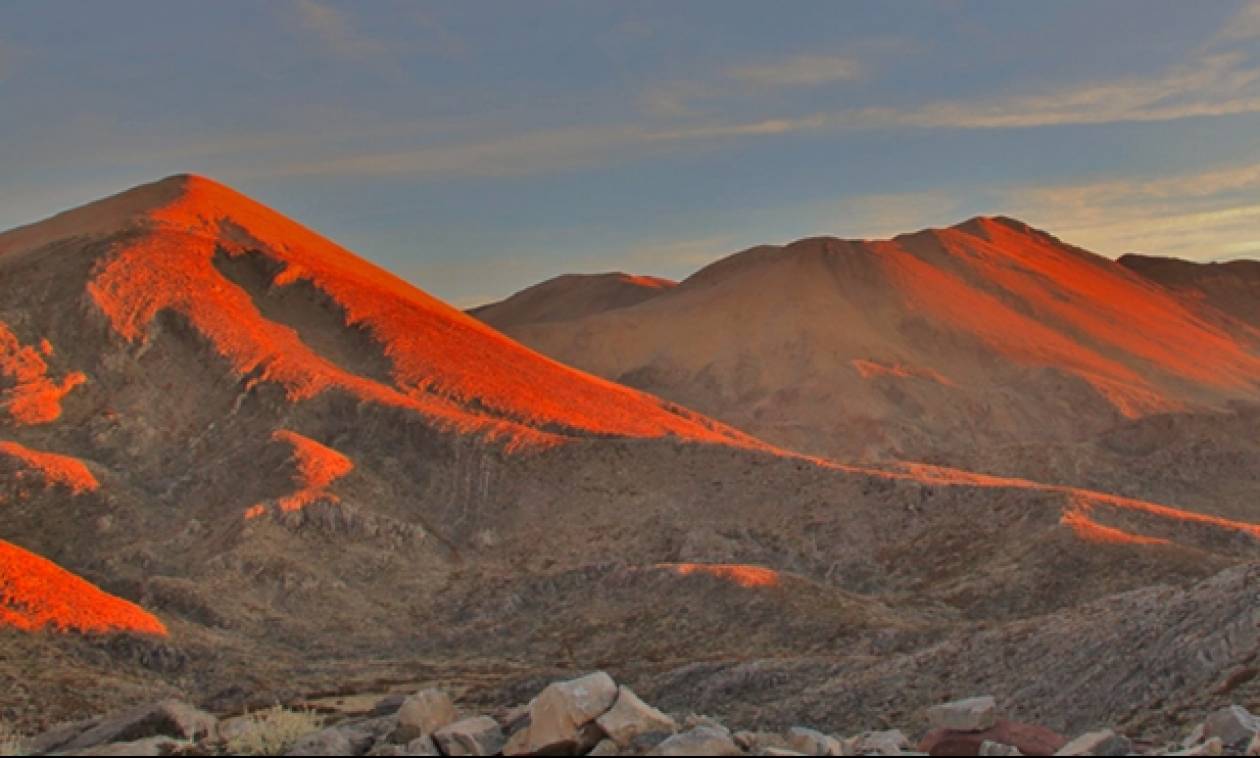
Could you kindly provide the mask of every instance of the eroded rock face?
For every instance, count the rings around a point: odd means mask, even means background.
[[[654,732],[677,732],[677,725],[673,718],[646,703],[627,687],[623,685],[618,688],[617,698],[612,708],[597,718],[596,722],[606,735],[622,748],[628,746],[634,738],[642,734]]]
[[[524,738],[512,742],[514,749],[522,748],[529,753],[573,752],[592,748],[604,734],[594,722],[614,705],[618,695],[617,685],[609,675],[602,671],[576,679],[551,684],[539,695],[531,709],[531,722]]]

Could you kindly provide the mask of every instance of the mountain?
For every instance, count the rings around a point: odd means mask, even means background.
[[[719,708],[748,714],[751,696],[727,685],[733,667],[753,666],[771,679],[825,657],[909,714],[954,688],[951,671],[917,663],[990,628],[986,651],[1006,662],[978,673],[972,686],[1004,690],[1014,712],[1035,707],[1014,685],[1041,675],[1044,648],[1074,637],[1082,621],[1058,623],[1051,638],[1031,631],[1042,617],[1089,618],[1099,603],[1162,603],[1154,587],[1234,586],[1260,554],[1254,504],[1236,512],[923,464],[858,465],[802,455],[656,397],[558,363],[422,292],[289,219],[211,180],[177,175],[0,235],[0,682],[0,714],[25,727],[177,692],[223,714],[325,692],[362,693],[438,680],[469,698],[508,702],[500,681],[524,685],[555,673],[605,667],[654,698],[681,678]],[[1163,672],[1157,688],[1065,705],[1053,718],[1064,728],[1127,714],[1180,687],[1187,698],[1204,692],[1244,654],[1231,642],[1224,653],[1176,662],[1132,644],[1105,682]],[[714,304],[729,275],[772,261],[766,252],[589,319],[622,318],[686,296]],[[1070,351],[1062,340],[1042,348],[1009,344],[1037,355],[1069,353],[1124,392],[1173,393],[1175,381]],[[1214,650],[1234,638],[1238,607],[1214,602],[1180,631]],[[1202,346],[1213,369],[1231,368],[1208,395],[1244,394],[1251,358],[1223,342]],[[748,295],[749,316],[793,320],[822,312],[772,312],[765,291]],[[871,706],[837,700],[828,718],[857,718]],[[1096,657],[1077,656],[1055,676],[1086,676]],[[1194,365],[1158,354],[1174,373],[1198,377]],[[960,365],[935,367],[954,384],[969,379]],[[918,684],[901,692],[895,681],[911,669]],[[1137,351],[1181,349],[1150,338]],[[671,336],[702,346],[688,326]],[[1130,286],[1160,291],[1129,273]]]
[[[1095,450],[1098,437],[1169,415],[1222,413],[1260,398],[1260,348],[1243,338],[1239,312],[1176,293],[1119,263],[1077,248],[1010,218],[996,216],[873,242],[820,238],[746,250],[707,266],[675,287],[638,304],[565,320],[496,320],[493,308],[476,312],[490,324],[556,359],[683,404],[778,445],[843,459],[927,461],[1025,476],[1072,477],[1089,486],[1136,484],[1137,474],[1105,475],[1077,464],[1114,454]],[[1064,461],[1052,471],[1045,467],[1047,449]]]
[[[1218,263],[1200,263],[1172,258],[1127,254],[1116,260],[1119,264],[1187,299],[1201,303],[1242,321],[1250,327],[1245,334],[1254,343],[1260,338],[1260,296],[1260,261],[1240,260]]]
[[[574,319],[639,303],[677,286],[676,282],[656,277],[636,276],[616,272],[592,275],[562,275],[528,288],[502,301],[470,309],[468,313],[501,329],[509,326],[515,327],[530,323]]]

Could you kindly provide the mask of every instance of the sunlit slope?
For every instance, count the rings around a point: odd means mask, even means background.
[[[203,178],[177,175],[0,236],[0,264],[69,237],[95,236],[112,242],[94,269],[87,293],[121,336],[142,343],[155,317],[164,311],[183,315],[243,377],[281,384],[292,401],[300,401],[335,387],[368,401],[409,408],[456,429],[506,435],[515,444],[550,444],[565,436],[677,437],[699,441],[753,444],[743,435],[637,392],[573,370],[540,356],[316,234],[228,188]],[[372,376],[311,346],[300,328],[264,316],[242,277],[266,292],[289,287],[311,286],[344,315],[344,326],[363,332],[388,375]]]
[[[1006,444],[1077,439],[1127,419],[1194,408],[1211,408],[1260,396],[1260,356],[1210,312],[1117,264],[1012,219],[977,218],[951,228],[928,230],[877,242],[817,238],[747,250],[710,265],[675,287],[635,306],[568,320],[503,327],[508,334],[562,361],[669,398],[781,445],[837,457],[934,456]]]

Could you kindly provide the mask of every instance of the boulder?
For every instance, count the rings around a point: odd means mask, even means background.
[[[1224,754],[1224,745],[1219,737],[1214,737],[1206,741],[1188,748],[1167,754],[1174,756],[1219,756]]]
[[[700,726],[672,736],[662,742],[650,751],[647,755],[660,756],[735,756],[743,754],[727,732],[706,726]]]
[[[1132,749],[1132,743],[1125,737],[1107,729],[1084,734],[1072,740],[1053,754],[1057,756],[1117,756],[1128,755]]]
[[[284,755],[291,756],[341,756],[354,754],[354,748],[348,736],[341,730],[335,727],[328,727],[300,737]]]
[[[131,709],[115,717],[104,719],[60,747],[62,751],[68,752],[111,743],[132,742],[151,737],[169,737],[193,742],[214,735],[217,730],[217,719],[210,714],[177,700],[165,700],[160,702]]]
[[[385,716],[395,714],[399,709],[407,697],[404,693],[392,693],[382,698],[375,703],[368,714],[371,717]]]
[[[443,727],[434,732],[433,738],[442,754],[449,756],[491,756],[497,754],[504,747],[505,737],[497,721],[487,716],[480,716],[462,720]]]
[[[677,732],[677,725],[673,718],[650,706],[644,702],[629,688],[623,685],[618,688],[616,700],[611,709],[596,718],[596,722],[606,735],[621,747],[625,747],[638,735],[653,732]]]
[[[430,688],[420,691],[403,699],[397,710],[397,726],[390,740],[399,744],[406,744],[424,735],[432,735],[438,730],[458,720],[458,715],[450,698],[442,690]]]
[[[1067,743],[1066,738],[1044,727],[1001,719],[992,728],[979,732],[959,732],[943,729],[932,730],[919,742],[918,750],[934,756],[962,756],[977,755],[981,744],[987,741],[1013,746],[1025,755],[1052,755]]]
[[[1024,754],[1013,746],[987,740],[981,743],[978,752],[978,756],[1021,756]]]
[[[415,756],[439,756],[441,755],[432,737],[425,735],[408,743],[406,747],[406,755]]]
[[[1232,705],[1210,714],[1204,723],[1204,739],[1219,737],[1227,747],[1240,747],[1247,744],[1250,739],[1260,731],[1260,719],[1239,705]]]
[[[981,696],[951,702],[930,707],[927,711],[927,718],[933,727],[962,732],[979,732],[993,727],[997,721],[996,700],[990,696]]]
[[[840,741],[835,738],[810,728],[797,726],[789,729],[785,736],[788,748],[804,755],[823,756],[839,756],[844,754]]]
[[[552,683],[539,694],[530,712],[530,724],[521,743],[513,743],[514,749],[522,749],[527,753],[575,753],[592,748],[602,737],[602,730],[593,722],[612,707],[618,696],[618,687],[609,675],[602,671],[572,680]]]
[[[858,754],[896,755],[910,749],[911,744],[904,734],[898,729],[867,732],[851,740],[852,751]]]

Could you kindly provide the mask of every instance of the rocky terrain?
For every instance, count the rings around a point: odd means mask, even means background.
[[[220,718],[175,699],[156,702],[105,717],[66,724],[28,739],[10,735],[8,747],[35,755],[317,755],[428,756],[557,755],[740,756],[979,755],[983,756],[1260,755],[1260,718],[1236,704],[1213,711],[1179,742],[1147,742],[1104,727],[1069,738],[1043,726],[1009,720],[992,696],[977,696],[930,706],[923,711],[929,729],[916,739],[889,725],[845,736],[798,724],[783,730],[732,729],[716,718],[692,713],[667,713],[645,702],[631,689],[602,671],[550,683],[526,703],[485,713],[458,706],[440,687],[392,692],[377,699],[333,698]]]
[[[1121,351],[1075,351],[1062,335],[1045,344],[1073,355],[1071,391],[1020,417],[1012,407],[977,417],[1008,431],[1007,411],[1049,436],[1006,440],[1027,466],[982,472],[882,455],[856,462],[807,454],[681,406],[545,357],[248,198],[207,179],[178,175],[0,235],[0,719],[23,736],[169,697],[224,718],[281,705],[321,709],[440,686],[470,718],[520,706],[555,681],[603,670],[690,729],[685,714],[706,713],[731,729],[779,733],[802,724],[845,736],[897,728],[916,739],[932,725],[927,708],[981,692],[997,699],[1006,718],[1072,736],[1105,728],[1161,745],[1181,739],[1210,713],[1233,704],[1260,711],[1260,534],[1247,400],[1257,353],[1168,294],[1146,323],[1150,331]],[[633,313],[683,293],[722,288],[604,280],[623,305],[591,318]],[[981,352],[974,359],[993,374],[974,390],[1008,395],[1034,369]],[[957,233],[991,236],[1048,241],[1003,222]],[[1091,329],[1117,317],[1105,291],[1089,309]],[[601,298],[574,298],[554,323],[596,310]],[[354,741],[355,751],[375,749],[383,714]],[[904,381],[875,355],[867,382]],[[326,715],[347,728],[365,719],[356,707]],[[152,737],[144,729],[110,733],[99,744]],[[1052,431],[1071,422],[1089,427],[1082,439]],[[1122,286],[1161,293],[1128,272]],[[860,427],[838,425],[826,433],[861,438]],[[38,750],[78,749],[67,742],[35,741]],[[772,355],[756,359],[775,372],[788,366]],[[200,742],[202,733],[159,734]],[[1175,355],[1192,346],[1200,364]]]

